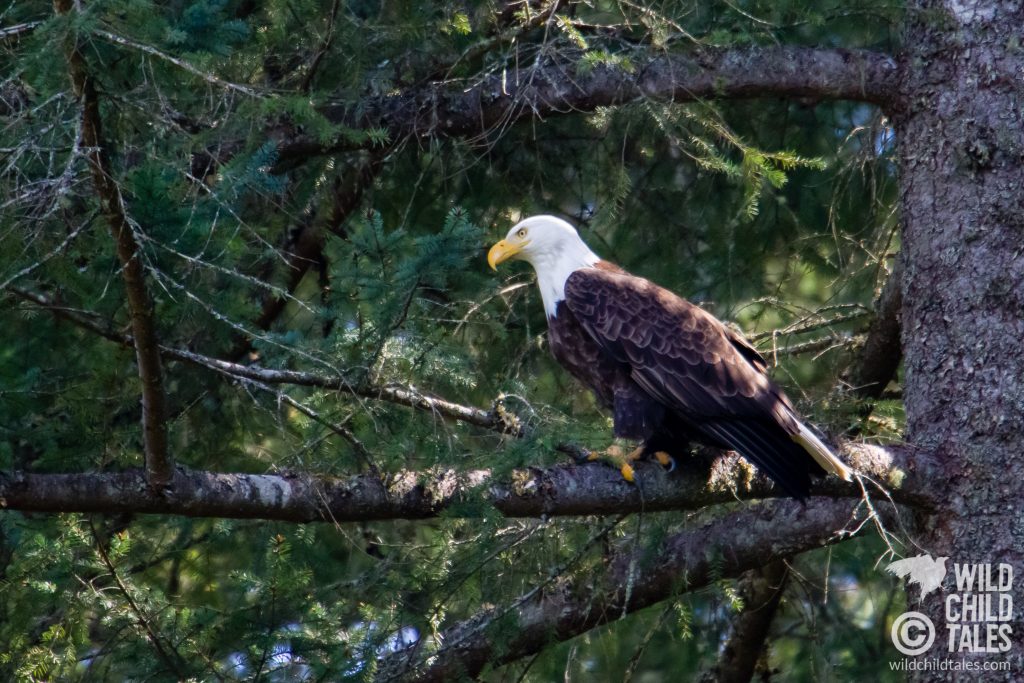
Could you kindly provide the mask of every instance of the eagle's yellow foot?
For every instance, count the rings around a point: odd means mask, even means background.
[[[611,464],[619,466],[620,473],[625,480],[629,482],[635,482],[635,471],[631,463],[641,458],[643,454],[644,449],[642,445],[627,453],[621,445],[617,444],[613,444],[603,451],[591,451],[588,456],[588,460],[592,461],[601,460],[607,461]]]
[[[675,458],[663,451],[658,451],[654,453],[654,458],[666,471],[671,472],[675,470],[676,464]]]

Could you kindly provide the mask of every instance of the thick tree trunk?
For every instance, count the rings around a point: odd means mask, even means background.
[[[1024,573],[1024,386],[1024,122],[1022,118],[1024,55],[1021,45],[1024,8],[1018,0],[927,0],[913,3],[908,11],[903,98],[895,117],[902,179],[904,286],[902,320],[908,441],[937,455],[941,475],[933,484],[946,500],[934,513],[922,519],[917,541],[926,553],[949,557],[944,585],[918,604],[916,587],[909,596],[909,609],[921,611],[935,623],[935,640],[926,656],[969,660],[978,664],[1012,660],[1011,672],[919,671],[910,675],[916,680],[1018,680],[1024,668],[1024,627],[1019,619],[1024,603],[1020,588]],[[955,564],[1008,563],[1014,572],[1012,593],[1014,613],[1008,653],[950,652],[945,600],[956,592]],[[981,648],[986,646],[987,623],[980,621]]]

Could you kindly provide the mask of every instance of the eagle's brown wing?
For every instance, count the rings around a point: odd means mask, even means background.
[[[606,351],[630,366],[633,380],[658,401],[714,442],[725,443],[762,469],[788,491],[804,493],[809,486],[809,474],[824,473],[804,449],[789,438],[801,429],[786,397],[765,373],[766,363],[748,343],[707,312],[667,290],[643,279],[618,270],[592,268],[576,270],[565,282],[565,302],[581,325]]]

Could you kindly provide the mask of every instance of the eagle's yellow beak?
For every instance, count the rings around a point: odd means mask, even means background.
[[[487,259],[490,266],[493,270],[497,270],[497,265],[520,253],[529,243],[529,240],[524,240],[517,242],[511,242],[507,240],[501,240],[492,246],[488,253]]]

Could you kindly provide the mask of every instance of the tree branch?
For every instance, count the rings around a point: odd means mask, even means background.
[[[337,522],[432,518],[445,511],[446,515],[479,516],[481,505],[492,506],[507,517],[563,516],[694,509],[741,500],[784,496],[764,475],[751,476],[751,469],[734,456],[723,456],[715,462],[710,476],[698,467],[685,467],[666,475],[657,464],[640,464],[637,485],[626,483],[616,469],[599,464],[563,465],[514,471],[499,481],[491,470],[414,472],[402,471],[383,477],[367,473],[344,478],[318,477],[302,473],[266,474],[219,473],[178,468],[163,492],[155,492],[145,485],[144,472],[45,474],[29,472],[0,473],[0,508],[26,511],[171,514],[194,517],[253,518],[300,522]],[[931,506],[933,493],[928,485],[932,462],[927,455],[904,448],[887,449],[852,443],[842,453],[851,466],[890,489],[893,501],[926,508]],[[827,477],[811,487],[814,496],[862,497],[861,487]],[[879,489],[867,489],[875,499],[886,497]]]
[[[881,397],[886,387],[895,375],[902,357],[902,349],[900,335],[900,315],[902,307],[902,272],[901,261],[897,261],[897,265],[887,279],[875,304],[875,316],[868,330],[864,345],[848,373],[848,382],[856,394],[865,399],[877,399]]]
[[[370,186],[382,167],[384,154],[375,151],[371,158],[348,172],[340,181],[334,195],[334,203],[330,217],[324,225],[315,220],[300,226],[289,237],[289,244],[284,248],[288,255],[287,263],[289,274],[286,292],[293,294],[311,267],[322,262],[325,231],[340,236],[344,234],[342,226],[359,206],[366,188]],[[270,296],[265,299],[260,313],[254,322],[256,329],[269,330],[274,321],[278,319],[288,303],[288,298],[284,296]],[[251,340],[241,339],[227,356],[236,361],[251,349]]]
[[[757,665],[765,651],[765,646],[769,630],[778,608],[788,576],[788,567],[784,559],[777,559],[761,567],[751,569],[739,579],[739,592],[744,602],[742,609],[734,619],[728,640],[720,651],[718,662],[700,678],[702,683],[748,683],[753,680]]]
[[[277,519],[303,522],[323,520],[344,521],[430,517],[460,502],[484,500],[508,516],[568,515],[697,508],[743,498],[759,498],[779,495],[764,476],[752,477],[736,456],[716,459],[710,480],[699,468],[684,467],[671,476],[643,476],[639,486],[628,485],[611,468],[565,466],[512,473],[511,485],[493,482],[491,471],[425,473],[403,472],[384,480],[369,474],[345,479],[319,479],[312,476],[231,474],[178,470],[167,496],[155,496],[139,484],[139,472],[108,474],[0,474],[0,507],[41,511],[143,512],[197,516]],[[233,377],[271,385],[286,384],[315,387],[389,401],[512,435],[521,435],[523,426],[498,402],[488,411],[425,395],[410,387],[356,386],[337,376],[245,366],[174,348],[160,347],[165,357],[200,365]],[[931,492],[926,483],[934,466],[929,455],[904,447],[884,448],[850,442],[842,452],[853,468],[893,491],[894,500],[929,508]],[[7,290],[109,340],[131,346],[131,339],[80,312],[57,306],[43,296],[12,287]],[[831,478],[819,483],[811,492],[824,495],[856,495],[860,490]]]
[[[589,69],[564,61],[549,62],[518,70],[507,69],[470,83],[459,81],[435,82],[371,100],[361,99],[358,108],[348,105],[328,106],[323,112],[329,120],[355,130],[383,129],[394,143],[409,138],[472,136],[486,139],[491,130],[500,130],[524,118],[539,118],[582,112],[643,99],[686,102],[707,98],[803,97],[822,99],[850,99],[886,106],[894,99],[898,88],[896,62],[887,55],[871,51],[790,47],[758,47],[738,49],[703,49],[697,54],[663,54],[645,58],[630,55],[634,68],[599,65]],[[340,152],[374,144],[345,138],[326,145],[302,136],[282,143],[274,172],[286,172],[310,156]]]
[[[82,145],[102,211],[114,240],[121,267],[132,328],[139,375],[142,386],[142,428],[147,477],[150,486],[158,490],[170,480],[173,470],[167,450],[166,412],[162,370],[152,303],[145,285],[144,269],[138,244],[126,211],[122,194],[112,175],[105,151],[98,94],[87,64],[75,37],[70,35],[66,55],[74,91],[81,104],[81,135]],[[58,15],[67,16],[72,10],[72,0],[55,0],[54,6]]]
[[[0,42],[10,39],[14,39],[18,38],[22,35],[33,31],[44,22],[40,21],[31,21],[15,25],[0,27]]]
[[[341,375],[330,376],[295,370],[281,370],[240,364],[207,356],[186,350],[160,345],[159,351],[165,359],[181,361],[214,370],[228,377],[274,385],[287,384],[318,388],[402,405],[443,417],[462,421],[472,425],[520,437],[525,429],[518,419],[506,410],[499,398],[489,410],[457,403],[424,393],[410,385],[384,385],[361,383]],[[56,316],[113,342],[129,347],[133,346],[132,336],[119,333],[106,321],[92,317],[83,312],[60,306],[42,295],[9,285],[6,291],[43,308]]]
[[[437,682],[476,677],[487,665],[497,666],[534,654],[555,642],[559,642],[683,592],[694,591],[722,578],[729,578],[762,566],[769,561],[845,540],[864,528],[865,510],[846,500],[815,500],[804,507],[794,501],[779,501],[756,505],[667,538],[657,555],[648,550],[633,552],[620,551],[610,557],[604,575],[560,576],[541,589],[531,591],[509,606],[487,610],[443,632],[438,639],[440,647],[431,652],[417,646],[396,654],[383,661],[377,681]],[[500,628],[504,616],[513,615],[515,628]]]
[[[136,624],[143,632],[161,661],[163,661],[168,670],[172,672],[180,679],[185,677],[180,655],[170,643],[165,644],[163,639],[153,625],[151,620],[139,606],[128,587],[123,581],[105,549],[103,542],[90,519],[90,528],[97,554],[106,568],[118,591],[122,595],[135,618]]]
[[[135,50],[167,62],[215,86],[256,98],[266,96],[251,87],[227,81],[192,65],[188,62],[153,47],[104,30],[94,29],[93,34],[112,43]],[[57,0],[61,3],[65,0]]]

